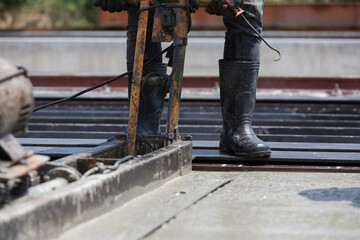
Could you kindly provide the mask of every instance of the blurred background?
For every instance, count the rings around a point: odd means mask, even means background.
[[[124,29],[126,22],[126,13],[114,14],[99,11],[92,4],[92,0],[77,1],[67,0],[0,0],[0,30],[75,30],[107,29],[111,28],[118,29]],[[336,29],[347,29],[359,30],[359,17],[358,0],[265,0],[264,29],[306,29],[325,28],[333,30]],[[215,29],[221,29],[223,25],[218,17],[203,15],[205,9],[200,9],[197,14],[193,15],[194,21],[193,28],[202,30]]]
[[[60,0],[0,0],[0,28],[3,30],[45,30],[68,29],[94,29],[97,25],[97,10],[92,5],[92,0],[82,1]]]
[[[67,0],[0,0],[0,56],[27,67],[33,76],[50,75],[65,75],[104,76],[120,74],[126,70],[126,12],[110,14],[92,6],[92,0],[77,1]],[[263,35],[271,44],[280,49],[283,55],[282,59],[278,62],[272,61],[278,56],[263,44],[261,56],[262,63],[260,73],[261,77],[278,77],[284,81],[288,77],[302,77],[337,78],[341,88],[344,84],[340,80],[358,79],[360,75],[360,1],[334,0],[265,0],[264,15],[264,28]],[[185,70],[184,76],[214,77],[218,75],[217,61],[222,57],[224,38],[224,28],[221,17],[207,15],[204,9],[199,9],[192,17],[192,30],[189,35],[189,44],[187,50]]]

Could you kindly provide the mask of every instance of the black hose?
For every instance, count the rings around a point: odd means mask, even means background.
[[[278,53],[279,57],[278,58],[273,60],[274,61],[278,61],[280,60],[282,56],[281,57],[281,52],[277,49],[271,46],[261,35],[255,28],[247,19],[242,13],[241,15],[242,17],[245,21],[257,35],[269,48]]]
[[[24,75],[26,78],[28,73],[27,70],[23,67],[19,66],[17,67],[19,71],[11,75],[5,77],[1,79],[0,78],[0,83],[10,80],[13,78],[23,75]]]
[[[127,72],[126,72],[115,77],[105,81],[101,83],[91,87],[83,90],[69,97],[68,97],[51,102],[47,104],[45,104],[34,109],[33,112],[36,112],[45,108],[58,104],[71,100],[75,99],[75,98],[93,90],[98,88],[115,81],[123,77],[128,75],[134,71],[132,70]],[[170,46],[161,51],[160,53],[153,57],[144,64],[144,66],[145,66],[149,64],[155,60],[157,58],[165,53],[170,49],[171,45]]]

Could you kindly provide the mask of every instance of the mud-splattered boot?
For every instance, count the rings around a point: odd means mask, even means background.
[[[223,128],[220,139],[220,150],[223,152],[243,157],[248,157],[252,158],[259,157],[268,157],[271,155],[271,151],[270,147],[256,136],[252,127],[252,120],[256,99],[256,90],[259,67],[259,63],[255,62],[239,61],[233,61],[219,60],[220,80],[220,88],[221,104],[223,120]]]
[[[139,106],[138,122],[137,129],[137,135],[142,136],[159,136],[161,133],[160,125],[163,107],[166,94],[167,79],[166,70],[166,64],[158,63],[153,63],[149,67],[145,67],[143,72],[144,74],[142,81]],[[129,97],[131,91],[129,82]],[[130,81],[132,76],[129,76],[129,81]]]

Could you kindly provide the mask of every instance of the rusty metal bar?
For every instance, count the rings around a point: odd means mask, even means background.
[[[184,67],[184,63],[185,57],[186,46],[178,46],[179,50],[179,57],[178,68],[175,73],[172,79],[171,78],[172,84],[172,90],[171,88],[172,94],[171,103],[170,121],[167,125],[167,132],[170,133],[176,133],[178,129],[178,125],[179,111],[181,94],[182,84],[182,79]]]
[[[128,126],[127,133],[127,144],[125,152],[129,155],[133,155],[135,152],[135,147],[136,137],[138,118],[139,105],[140,95],[140,89],[142,76],[142,72],[144,61],[144,54],[145,50],[146,34],[148,18],[148,11],[144,11],[139,14],[138,28],[134,60],[133,75],[131,87],[130,105]],[[150,4],[150,0],[141,0],[140,5],[140,9],[147,8]]]
[[[177,9],[177,16],[176,22],[179,23],[175,26],[174,35],[175,33],[174,42],[176,46],[174,51],[177,51],[179,52],[175,52],[174,55],[178,54],[177,68],[172,77],[171,82],[172,80],[172,89],[170,90],[172,95],[170,99],[171,100],[170,105],[170,122],[167,123],[167,133],[174,133],[175,141],[178,137],[178,123],[180,103],[183,75],[184,68],[186,47],[188,28],[188,21],[187,13],[185,9]],[[186,5],[186,0],[180,0],[178,5]]]
[[[3,181],[15,180],[17,178],[24,176],[32,170],[36,170],[37,169],[42,165],[46,163],[50,158],[47,156],[32,154],[32,155],[23,159],[23,163],[21,164],[17,164],[7,168],[1,172],[0,173],[0,180]]]
[[[52,162],[59,164],[63,164],[75,167],[78,159],[89,158],[102,157],[102,158],[106,157],[110,157],[116,155],[120,155],[121,150],[124,143],[125,142],[121,140],[118,140],[114,141],[110,141],[102,144],[88,151],[75,154],[71,155],[58,159]]]

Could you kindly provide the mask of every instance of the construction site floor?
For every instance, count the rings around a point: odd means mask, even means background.
[[[184,176],[177,178],[154,190],[92,220],[81,224],[60,236],[57,240],[84,239],[90,240],[95,239],[188,239],[291,239],[295,240],[308,239],[359,239],[360,233],[360,199],[359,174],[338,173],[282,172],[192,172]]]

